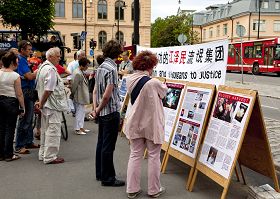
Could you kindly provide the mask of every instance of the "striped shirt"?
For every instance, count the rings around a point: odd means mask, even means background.
[[[100,116],[104,116],[114,112],[116,112],[120,110],[120,99],[118,85],[117,65],[116,64],[111,58],[106,58],[104,62],[98,67],[96,74],[96,81],[95,85],[97,89],[97,95],[96,93],[97,100],[97,104],[101,104],[100,103],[105,92],[106,87],[110,84],[114,84],[114,90],[113,88],[112,94],[108,102],[105,106],[100,112]]]

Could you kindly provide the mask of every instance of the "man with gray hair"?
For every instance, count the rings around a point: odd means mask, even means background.
[[[81,50],[77,51],[77,59],[73,61],[68,64],[67,70],[70,71],[71,75],[67,77],[67,80],[71,81],[73,77],[73,75],[72,75],[75,70],[79,67],[79,60],[86,57],[85,51]]]
[[[49,49],[46,54],[47,59],[40,67],[37,74],[37,81],[36,88],[38,92],[39,100],[36,104],[36,108],[40,109],[42,114],[42,118],[41,120],[42,124],[41,131],[41,144],[39,152],[39,160],[43,161],[46,164],[56,164],[63,163],[64,159],[57,156],[59,151],[61,134],[61,117],[62,111],[67,111],[67,101],[66,94],[64,88],[64,84],[56,69],[55,65],[59,63],[61,55],[60,49],[56,47]]]

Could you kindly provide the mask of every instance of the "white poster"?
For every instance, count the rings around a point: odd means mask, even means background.
[[[170,79],[185,80],[193,82],[207,83],[211,84],[220,85],[224,85],[225,83],[226,71],[228,55],[228,40],[221,40],[213,42],[194,45],[180,46],[172,47],[152,48],[148,48],[137,46],[137,53],[144,50],[149,50],[156,54],[158,58],[159,62],[154,71],[154,76],[163,77]]]
[[[168,89],[166,97],[163,100],[164,111],[165,117],[165,142],[169,142],[173,127],[176,121],[176,118],[179,107],[184,89],[184,84],[174,83],[166,83]]]
[[[212,94],[212,90],[203,88],[193,87],[187,87],[187,90],[183,100],[183,102],[178,119],[171,143],[172,148],[177,150],[190,157],[195,158],[197,151],[198,146],[198,142],[201,136],[201,132],[203,125],[207,109],[209,105],[210,98]]]
[[[211,113],[210,122],[206,134],[202,148],[199,160],[202,163],[219,174],[228,179],[232,166],[240,141],[241,137],[252,101],[252,97],[244,96],[227,92],[219,91],[217,96],[217,100],[215,103],[213,112]]]

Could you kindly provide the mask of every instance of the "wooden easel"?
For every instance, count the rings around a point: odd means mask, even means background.
[[[208,106],[204,108],[206,109],[205,114],[204,120],[202,123],[201,130],[199,136],[199,140],[197,140],[196,149],[196,151],[194,151],[194,157],[192,157],[179,151],[171,147],[173,140],[171,140],[167,151],[165,157],[162,168],[162,173],[165,173],[168,161],[170,155],[175,158],[183,162],[191,167],[190,173],[189,174],[187,178],[186,188],[187,190],[189,186],[194,172],[194,170],[196,163],[198,151],[200,145],[204,135],[206,126],[207,125],[206,121],[208,121],[209,115],[212,105],[213,97],[215,93],[215,85],[198,83],[190,82],[188,82],[187,85],[185,95],[187,94],[188,87],[193,88],[199,90],[199,88],[207,89],[208,92],[209,90],[209,95]]]
[[[198,160],[189,188],[189,191],[192,191],[195,183],[198,171],[199,171],[214,181],[218,184],[223,187],[223,191],[220,199],[225,199],[230,183],[232,175],[238,161],[240,164],[245,166],[259,173],[271,178],[274,182],[275,186],[275,190],[279,192],[279,185],[275,170],[270,147],[268,140],[264,121],[261,109],[260,102],[257,92],[252,90],[238,89],[225,86],[220,86],[218,91],[227,92],[238,95],[242,95],[247,97],[251,97],[252,101],[247,109],[248,113],[246,120],[238,145],[230,170],[229,175],[227,178],[213,170],[213,169]],[[201,156],[201,150],[200,153]]]

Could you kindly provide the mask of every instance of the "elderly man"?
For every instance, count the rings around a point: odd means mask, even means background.
[[[41,110],[42,114],[42,118],[41,120],[42,124],[41,133],[41,144],[39,152],[39,160],[41,160],[46,164],[56,164],[63,163],[64,159],[57,156],[59,151],[61,132],[61,112],[67,110],[67,102],[63,81],[57,72],[55,65],[59,63],[60,57],[60,49],[56,47],[55,48],[51,48],[47,51],[46,56],[47,59],[42,65],[39,69],[37,75],[37,83],[36,88],[38,92],[39,100],[37,107]]]

